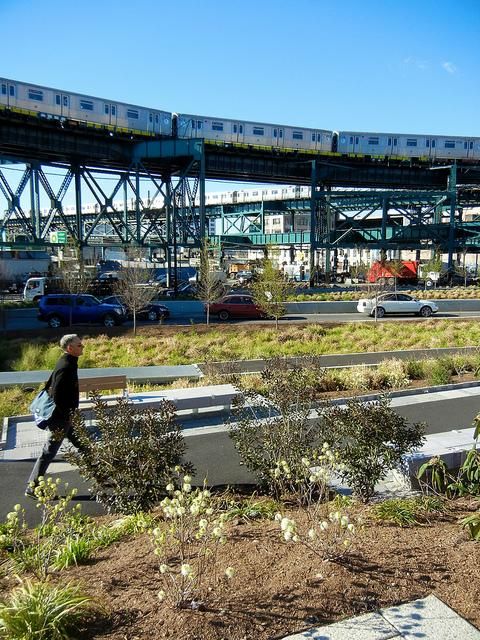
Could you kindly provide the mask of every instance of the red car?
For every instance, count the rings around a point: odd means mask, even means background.
[[[253,297],[246,295],[230,294],[213,303],[208,304],[210,315],[217,315],[222,320],[227,320],[230,318],[262,318],[266,317],[262,311],[254,302]]]

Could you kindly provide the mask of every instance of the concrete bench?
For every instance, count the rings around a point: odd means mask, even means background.
[[[177,414],[192,416],[201,415],[214,412],[218,413],[229,412],[233,401],[240,392],[231,384],[195,387],[167,390],[159,390],[128,394],[129,403],[139,407],[152,408],[158,407],[162,401],[170,401],[175,405]],[[91,400],[82,401],[80,408],[83,413],[87,413],[88,417],[92,417],[91,411],[93,404]],[[113,407],[118,400],[118,396],[103,396],[102,400]]]
[[[85,393],[87,398],[92,392],[101,391],[109,391],[121,389],[124,396],[127,391],[127,379],[126,375],[110,375],[108,376],[98,376],[84,377],[79,379],[79,389],[80,393]]]

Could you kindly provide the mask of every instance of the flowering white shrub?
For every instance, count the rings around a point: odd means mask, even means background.
[[[206,572],[209,571],[214,583],[218,583],[217,553],[219,546],[226,543],[225,518],[214,505],[210,492],[206,489],[192,489],[190,476],[184,475],[179,488],[175,488],[174,481],[170,482],[166,488],[169,494],[160,504],[161,513],[166,521],[163,526],[156,527],[151,533],[154,550],[159,562],[159,570],[162,586],[158,593],[158,598],[171,606],[197,608],[201,603],[201,599],[205,596],[203,583]],[[226,567],[223,575],[227,580],[234,576],[234,568]]]
[[[27,527],[25,520],[25,511],[20,504],[16,504],[11,512],[7,514],[5,522],[0,525],[0,549],[5,549],[14,552],[23,547],[25,534]]]
[[[278,461],[270,471],[272,478],[274,478],[281,495],[292,494],[296,495],[299,502],[304,505],[318,504],[328,498],[330,481],[333,473],[341,471],[342,467],[337,455],[333,452],[328,444],[325,442],[321,450],[313,450],[310,457],[303,456],[297,464],[290,464],[284,459]]]
[[[275,518],[279,523],[282,536],[286,543],[301,543],[323,559],[334,560],[344,555],[348,550],[356,533],[355,525],[350,520],[348,515],[338,510],[330,512],[326,519],[316,518],[308,518],[308,524],[301,530],[296,521],[278,513]]]

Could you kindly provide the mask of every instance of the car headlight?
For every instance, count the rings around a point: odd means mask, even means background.
[[[114,310],[117,314],[122,315],[123,313],[123,309],[120,307],[115,307]]]

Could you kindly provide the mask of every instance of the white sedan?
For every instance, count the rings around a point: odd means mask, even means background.
[[[363,298],[358,301],[357,311],[363,313],[379,318],[383,317],[386,314],[414,314],[423,317],[428,317],[438,311],[438,306],[432,300],[419,300],[409,295],[402,293],[385,293],[369,299]]]

